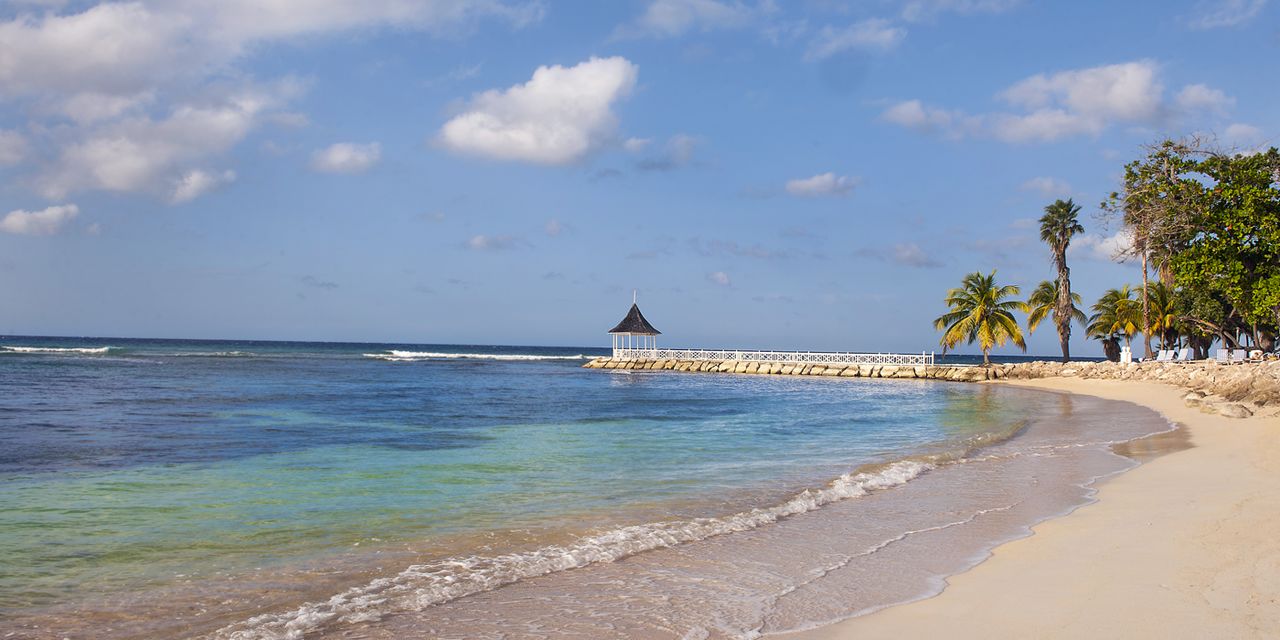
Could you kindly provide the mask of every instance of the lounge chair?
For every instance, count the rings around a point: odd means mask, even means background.
[[[1173,354],[1172,350],[1165,350],[1161,349],[1158,354],[1155,361],[1158,362],[1168,362],[1172,360]]]
[[[1232,352],[1231,357],[1231,363],[1244,363],[1247,359],[1247,351],[1244,349],[1237,349]]]
[[[1189,348],[1182,348],[1178,353],[1176,360],[1179,361],[1184,362],[1193,360],[1192,354],[1192,350]]]
[[[1230,364],[1230,350],[1226,349],[1218,349],[1215,353],[1215,361],[1219,364]]]

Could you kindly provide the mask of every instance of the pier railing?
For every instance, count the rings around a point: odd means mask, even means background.
[[[883,365],[932,366],[934,362],[934,353],[907,354],[885,353],[815,352],[679,349],[655,349],[619,348],[613,350],[613,358],[637,358],[661,360],[665,359],[703,361],[733,361],[795,364],[812,363],[850,365]]]

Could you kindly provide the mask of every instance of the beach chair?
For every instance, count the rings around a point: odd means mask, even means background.
[[[1173,352],[1170,350],[1165,350],[1161,349],[1156,358],[1156,362],[1168,362],[1172,360]]]
[[[1247,358],[1247,351],[1244,349],[1237,349],[1232,352],[1231,357],[1231,363],[1244,363]]]
[[[1177,361],[1184,362],[1193,360],[1192,353],[1192,349],[1188,348],[1184,348],[1180,350],[1176,359]]]
[[[1215,362],[1219,364],[1230,364],[1230,351],[1226,349],[1218,349],[1215,353]]]

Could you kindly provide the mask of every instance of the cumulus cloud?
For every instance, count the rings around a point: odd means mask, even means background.
[[[1073,239],[1068,250],[1069,255],[1091,260],[1123,262],[1133,248],[1133,236],[1129,230],[1123,229],[1109,236],[1089,233],[1082,234]]]
[[[15,210],[8,213],[0,222],[0,231],[7,233],[23,235],[51,235],[60,231],[64,225],[77,216],[79,212],[78,206],[72,204],[47,207],[38,211]]]
[[[1266,5],[1267,0],[1203,0],[1195,6],[1194,13],[1188,20],[1189,25],[1195,29],[1209,29],[1240,26],[1256,17]]]
[[[1035,75],[1020,81],[1000,92],[996,97],[1018,111],[970,115],[963,112],[928,106],[917,100],[908,100],[891,105],[882,114],[882,119],[898,125],[955,139],[967,137],[988,137],[1012,143],[1048,142],[1076,135],[1098,135],[1113,124],[1157,124],[1175,115],[1191,115],[1224,109],[1232,104],[1233,100],[1220,91],[1201,84],[1185,86],[1172,103],[1166,101],[1158,64],[1149,59],[1132,62]]]
[[[1069,196],[1072,192],[1072,186],[1064,180],[1051,177],[1034,177],[1022,183],[1019,187],[1021,190],[1035,192],[1047,198]]]
[[[731,282],[730,276],[726,273],[722,271],[707,273],[707,279],[714,284],[722,286],[729,286]]]
[[[807,178],[790,180],[786,184],[786,191],[795,196],[803,197],[840,196],[848,195],[860,182],[859,178],[847,176],[839,176],[832,172],[827,172]]]
[[[1265,145],[1264,135],[1261,129],[1252,125],[1241,123],[1234,123],[1227,126],[1223,134],[1223,142],[1232,148],[1246,150],[1256,150]]]
[[[361,29],[390,28],[453,34],[483,19],[495,19],[519,27],[541,18],[542,3],[493,0],[453,0],[437,2],[310,0],[136,0],[125,2],[44,2],[7,11],[0,21],[0,97],[5,106],[18,105],[35,119],[28,145],[34,155],[49,159],[22,181],[53,200],[80,189],[146,193],[176,201],[174,186],[244,139],[246,132],[265,122],[293,127],[306,121],[305,114],[282,112],[283,102],[269,104],[245,96],[248,75],[236,67],[265,44]]]
[[[324,149],[315,151],[311,156],[310,167],[315,171],[326,173],[356,174],[365,172],[377,164],[381,158],[381,148],[378,142],[364,144],[354,143],[336,143]]]
[[[247,87],[213,102],[179,106],[162,119],[139,116],[101,124],[82,131],[79,139],[65,144],[54,161],[37,179],[42,195],[55,200],[82,189],[94,189],[118,192],[151,192],[169,197],[174,195],[173,187],[210,158],[220,155],[245,138],[258,123],[260,115],[285,99],[296,90],[291,82],[266,87]]]
[[[619,27],[615,32],[615,37],[674,37],[693,30],[704,30],[736,28],[749,24],[758,16],[772,10],[772,4],[767,2],[751,5],[736,1],[726,2],[715,0],[652,0],[646,7],[644,12],[633,22]]]
[[[0,130],[0,167],[16,165],[22,160],[26,153],[27,149],[27,143],[24,137],[19,133],[15,131],[5,130]]]
[[[1226,114],[1235,104],[1235,99],[1226,95],[1223,91],[1211,88],[1203,84],[1192,84],[1184,87],[1176,97],[1176,104],[1180,109],[1190,112],[1202,111],[1220,114]]]
[[[224,185],[229,184],[235,180],[236,176],[235,172],[231,170],[226,170],[220,173],[213,173],[203,170],[197,169],[188,172],[177,181],[170,199],[174,203],[181,203],[190,201],[206,193]]]
[[[906,37],[906,30],[892,25],[888,20],[876,18],[856,22],[846,27],[838,29],[828,26],[821,29],[811,44],[805,56],[807,60],[821,60],[848,50],[877,51],[887,51],[897,46]]]
[[[573,67],[540,66],[529,81],[502,91],[490,90],[475,96],[466,111],[446,122],[439,132],[439,140],[446,147],[457,152],[496,159],[544,164],[563,164],[579,160],[600,146],[611,137],[616,126],[616,117],[612,110],[614,104],[627,96],[635,85],[638,67],[622,57],[592,58]]]

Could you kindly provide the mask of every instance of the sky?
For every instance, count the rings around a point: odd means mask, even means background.
[[[945,311],[942,298],[967,272],[996,270],[998,279],[1030,290],[1055,273],[1035,222],[1046,204],[1067,196],[1079,203],[1086,232],[1071,244],[1072,287],[1090,304],[1107,288],[1141,281],[1138,265],[1111,260],[1126,236],[1098,210],[1142,145],[1165,137],[1203,133],[1236,150],[1274,145],[1280,130],[1280,7],[1265,0],[1079,3],[985,0],[535,2],[523,0],[180,0],[120,2],[0,0],[0,334],[601,346],[636,291],[664,346],[915,352],[940,349],[931,320]],[[1032,354],[1055,354],[1057,334],[1048,322],[1027,340]],[[1102,354],[1077,327],[1072,349],[1080,355]]]

